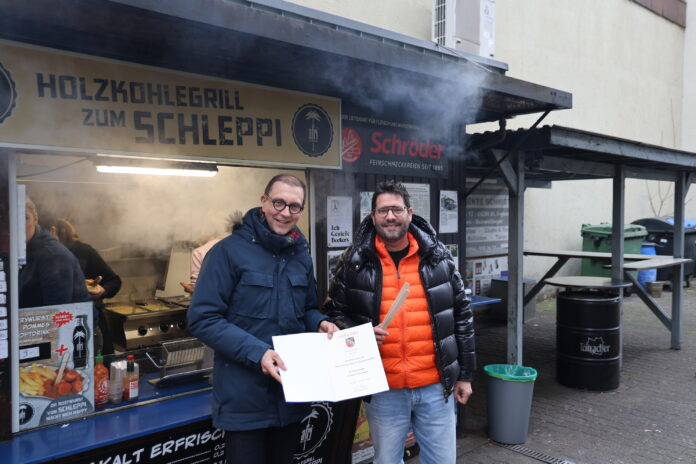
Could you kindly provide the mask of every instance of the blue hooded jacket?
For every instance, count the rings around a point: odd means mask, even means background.
[[[188,319],[191,332],[215,351],[213,378],[213,425],[224,430],[239,431],[283,426],[300,421],[311,410],[308,403],[285,403],[281,384],[261,371],[260,361],[265,352],[272,347],[272,336],[317,331],[319,323],[327,318],[318,311],[318,300],[312,264],[306,239],[296,228],[287,235],[281,236],[273,233],[267,225],[260,207],[246,213],[241,226],[236,228],[233,234],[216,244],[205,256],[188,313]]]

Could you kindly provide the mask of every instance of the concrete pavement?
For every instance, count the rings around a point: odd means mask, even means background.
[[[476,313],[476,338],[479,366],[473,396],[465,410],[465,436],[458,440],[458,462],[470,464],[512,463],[529,464],[541,462],[587,464],[627,464],[696,463],[696,287],[685,288],[682,322],[682,350],[670,350],[670,333],[635,295],[624,298],[624,337],[623,363],[619,388],[609,392],[591,392],[561,386],[556,380],[555,298],[538,304],[536,317],[525,324],[524,343],[524,365],[536,368],[539,374],[535,386],[528,441],[519,448],[529,454],[522,454],[488,440],[486,410],[486,376],[481,369],[485,364],[506,362],[506,326],[487,317],[485,309]],[[659,301],[669,311],[672,292],[664,291]],[[419,461],[415,458],[407,462],[413,464]]]

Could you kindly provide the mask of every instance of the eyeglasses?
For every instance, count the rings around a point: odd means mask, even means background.
[[[384,207],[376,209],[375,212],[378,216],[382,217],[386,217],[390,211],[397,217],[402,215],[406,212],[407,208],[400,206],[392,206],[390,207]]]
[[[275,210],[279,211],[283,211],[287,207],[291,214],[298,214],[302,212],[304,208],[302,204],[294,203],[287,204],[284,200],[278,199],[272,199],[268,196],[267,198],[272,204]]]

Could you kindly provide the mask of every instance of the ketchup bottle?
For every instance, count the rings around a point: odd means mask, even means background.
[[[127,370],[123,380],[124,388],[123,392],[123,396],[124,400],[128,401],[137,400],[139,392],[138,390],[139,382],[138,374],[134,368],[134,355],[127,355]]]

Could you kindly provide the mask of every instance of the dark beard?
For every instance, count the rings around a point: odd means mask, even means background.
[[[392,242],[396,242],[402,239],[407,233],[409,225],[407,221],[403,221],[398,229],[388,232],[381,224],[376,227],[378,235],[387,243]]]

